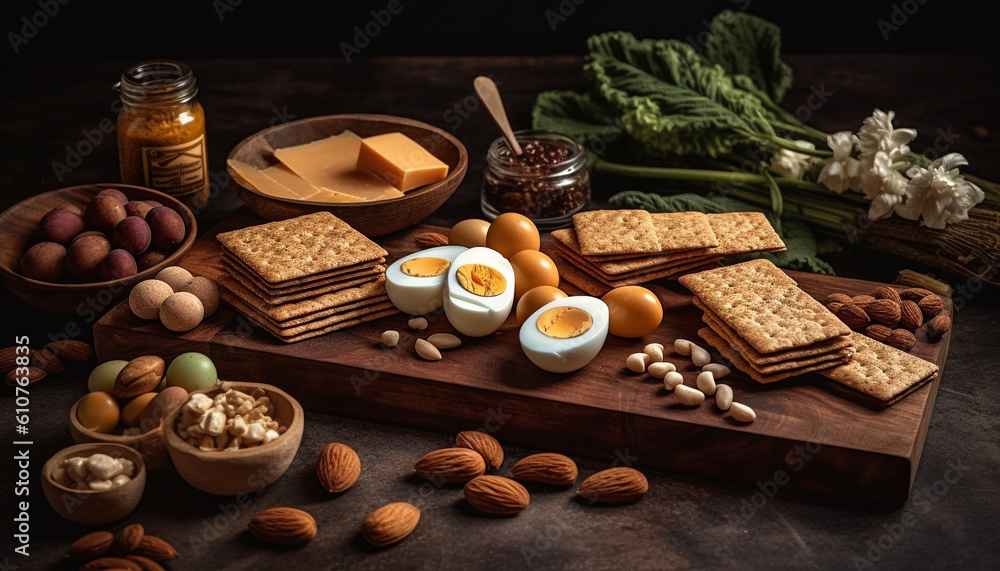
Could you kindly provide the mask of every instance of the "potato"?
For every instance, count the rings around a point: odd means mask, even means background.
[[[144,201],[130,201],[124,205],[126,216],[137,216],[144,219],[146,214],[153,206]]]
[[[81,279],[92,279],[97,277],[99,267],[105,256],[107,256],[111,249],[109,240],[100,233],[87,233],[73,240],[67,249],[66,260],[66,269],[75,276]]]
[[[54,242],[64,245],[68,244],[78,235],[85,230],[86,225],[82,216],[64,207],[57,207],[45,214],[39,224],[37,239],[41,242]]]
[[[180,215],[170,207],[161,206],[152,208],[147,214],[145,220],[151,229],[152,237],[152,245],[156,248],[166,251],[173,251],[186,237],[186,228],[184,222]]]
[[[127,251],[123,249],[114,249],[105,257],[100,264],[99,276],[102,281],[107,281],[114,280],[131,276],[137,274],[137,266],[135,258]]]
[[[138,270],[140,272],[153,267],[161,263],[166,259],[168,255],[160,250],[148,249],[137,259]]]
[[[22,275],[36,280],[55,283],[61,280],[65,272],[65,262],[67,254],[66,247],[56,242],[48,241],[35,244],[22,255],[19,268]]]
[[[147,250],[151,242],[151,231],[149,226],[142,217],[134,216],[126,216],[123,220],[116,225],[112,237],[112,247],[125,250],[133,256],[138,256]]]
[[[84,220],[89,228],[102,232],[108,235],[112,233],[115,227],[120,221],[126,217],[123,203],[115,196],[108,194],[97,194],[89,203],[84,214]]]
[[[96,196],[102,196],[106,195],[111,196],[117,199],[123,206],[129,202],[129,200],[125,194],[121,191],[117,189],[111,188],[106,188],[98,193]]]

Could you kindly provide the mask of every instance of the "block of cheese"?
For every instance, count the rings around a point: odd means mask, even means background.
[[[362,139],[357,162],[357,170],[373,173],[401,191],[406,191],[444,179],[448,174],[449,166],[437,158],[412,139],[399,132],[391,132]]]
[[[380,178],[365,172],[357,172],[356,165],[362,138],[349,130],[337,135],[299,145],[277,149],[273,152],[276,158],[296,175],[312,185],[318,188],[368,201],[396,198],[403,196],[401,192]]]

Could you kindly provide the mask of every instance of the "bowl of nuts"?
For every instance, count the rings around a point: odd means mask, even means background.
[[[301,405],[281,389],[267,384],[223,381],[216,386],[192,391],[187,401],[166,418],[163,425],[165,446],[176,469],[183,479],[196,489],[216,495],[237,495],[260,490],[277,480],[289,467],[300,445],[304,423],[304,414]]]
[[[192,246],[197,236],[196,218],[187,206],[167,194],[143,187],[112,183],[69,187],[45,192],[26,199],[0,213],[0,227],[4,228],[6,240],[0,243],[0,281],[21,300],[47,313],[58,315],[76,315],[81,311],[102,311],[126,296],[134,284],[154,276],[165,267],[177,265]]]
[[[61,517],[76,523],[88,525],[103,525],[120,519],[132,512],[141,499],[146,481],[146,469],[141,454],[128,446],[119,444],[97,443],[86,443],[68,447],[54,454],[42,467],[42,487],[44,495],[52,507]]]

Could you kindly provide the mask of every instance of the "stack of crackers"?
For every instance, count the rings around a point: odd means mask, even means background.
[[[596,210],[574,214],[572,228],[553,231],[549,254],[560,269],[560,276],[590,295],[601,296],[616,287],[636,285],[658,279],[675,279],[683,275],[719,266],[719,260],[730,256],[755,252],[779,252],[787,249],[762,212],[744,212],[708,214],[699,212],[653,213],[643,210]]]
[[[872,403],[884,406],[894,402],[937,374],[937,366],[913,355],[853,332],[821,303],[800,289],[795,281],[768,260],[760,259],[681,276],[678,281],[694,294],[693,303],[703,310],[704,326],[697,333],[737,368],[760,383],[770,383],[812,372],[817,372],[851,389],[854,394]]]
[[[280,340],[289,343],[303,340],[398,312],[387,296],[385,286],[385,250],[380,246],[329,212],[318,212],[287,220],[272,222],[218,234],[217,238],[222,245],[222,264],[228,274],[219,278],[220,296],[242,314]]]

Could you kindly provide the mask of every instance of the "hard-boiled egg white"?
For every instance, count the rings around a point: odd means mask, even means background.
[[[598,298],[586,296],[571,296],[550,302],[534,312],[521,326],[519,336],[521,347],[527,357],[538,367],[549,372],[560,373],[575,371],[587,365],[601,350],[608,335],[609,313],[607,305]]]
[[[433,312],[442,306],[448,272],[455,258],[468,249],[461,246],[440,246],[425,249],[403,257],[391,264],[386,271],[386,290],[390,300],[401,312],[413,315],[423,315]]]
[[[510,263],[497,251],[484,247],[473,247],[459,254],[453,261],[447,275],[443,300],[443,306],[447,319],[456,330],[468,336],[479,337],[489,335],[498,329],[508,317],[513,306],[515,283],[514,271]]]

